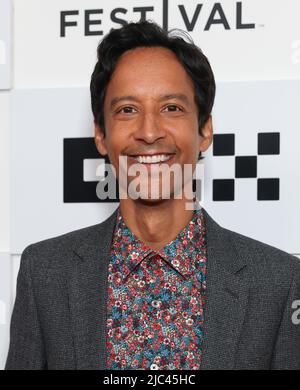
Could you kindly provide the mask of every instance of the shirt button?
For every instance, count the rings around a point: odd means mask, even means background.
[[[150,370],[158,370],[158,365],[153,363],[152,365],[151,363]]]

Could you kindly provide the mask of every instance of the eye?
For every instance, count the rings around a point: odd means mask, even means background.
[[[178,112],[182,111],[182,109],[176,105],[175,104],[171,104],[167,106],[163,109],[163,111],[172,112]]]
[[[128,106],[124,106],[126,107],[123,107],[117,110],[116,112],[119,113],[129,114],[133,113],[137,111],[134,107]]]

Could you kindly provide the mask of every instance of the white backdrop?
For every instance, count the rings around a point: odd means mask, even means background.
[[[233,134],[235,152],[225,156],[214,155],[211,147],[204,160],[204,205],[215,219],[222,225],[295,254],[300,254],[300,243],[297,225],[300,215],[300,209],[297,201],[300,183],[298,144],[300,125],[298,109],[300,98],[300,31],[298,19],[300,4],[298,0],[264,0],[224,1],[164,0],[106,1],[88,0],[84,2],[77,0],[0,0],[0,104],[0,368],[4,367],[7,352],[9,323],[15,295],[15,287],[21,251],[30,243],[105,220],[116,207],[117,203],[63,203],[63,179],[64,139],[87,138],[93,135],[88,88],[91,72],[95,62],[97,43],[112,27],[120,27],[120,20],[139,20],[142,14],[162,24],[187,30],[210,59],[217,81],[217,94],[214,112],[214,127],[216,135]],[[258,179],[279,179],[279,200],[257,200]],[[213,180],[227,179],[234,188],[234,200],[213,200]],[[269,154],[258,154],[258,137],[263,137],[271,132],[279,142],[279,151]],[[246,155],[257,164],[257,172],[250,178],[236,178],[235,169]],[[94,177],[91,163],[88,168],[82,169],[82,177]],[[62,20],[75,25],[62,28]],[[89,18],[90,24],[85,23],[85,16]],[[95,156],[87,158],[92,162]]]

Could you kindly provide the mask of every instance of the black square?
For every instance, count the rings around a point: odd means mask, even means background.
[[[235,177],[238,178],[253,178],[257,177],[257,156],[237,156],[235,159]]]
[[[258,155],[279,155],[280,153],[280,134],[279,132],[275,133],[258,133]]]
[[[225,156],[234,155],[235,153],[235,135],[233,134],[214,134],[213,141],[213,155],[216,156]]]
[[[98,182],[96,181],[84,182],[83,177],[83,160],[88,158],[93,159],[97,159],[101,157],[95,145],[94,137],[88,137],[86,138],[65,138],[63,141],[63,199],[64,203],[83,203],[114,202],[119,202],[118,185],[117,188],[117,199],[103,199],[98,198],[96,190]],[[108,156],[102,156],[106,163],[110,163]]]
[[[280,179],[278,178],[267,178],[263,179],[258,179],[257,192],[257,200],[270,200],[272,201],[279,200],[280,183]]]
[[[234,201],[234,179],[214,179],[213,182],[213,201]]]

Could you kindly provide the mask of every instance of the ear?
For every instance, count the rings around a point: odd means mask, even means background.
[[[213,138],[213,131],[212,116],[210,115],[208,119],[205,123],[201,130],[201,136],[199,133],[199,151],[202,152],[206,151],[208,149],[212,142]]]
[[[94,120],[94,126],[95,140],[95,144],[99,153],[103,156],[107,154],[106,142],[105,135],[102,128],[101,128],[99,124],[97,124]]]

